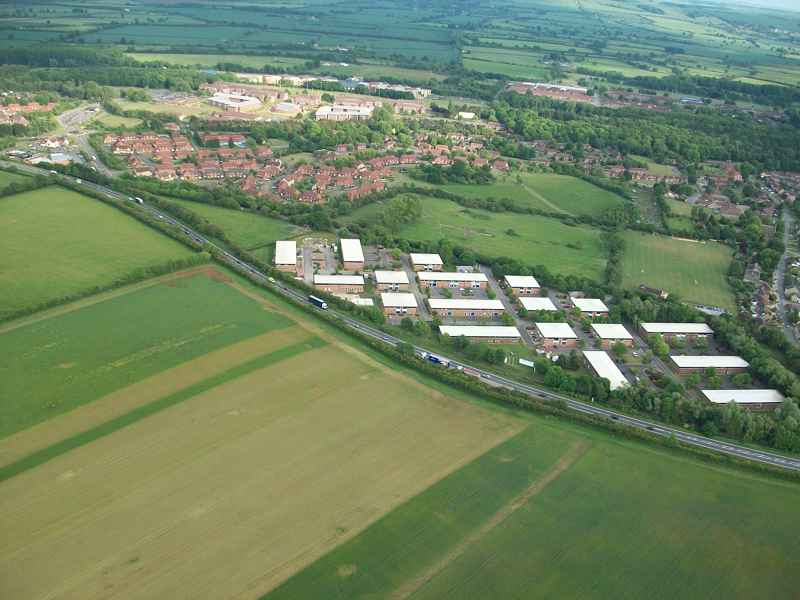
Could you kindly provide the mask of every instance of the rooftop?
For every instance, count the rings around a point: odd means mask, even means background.
[[[582,312],[608,312],[608,309],[604,302],[600,299],[588,298],[571,298],[572,304]]]
[[[750,364],[739,356],[719,356],[707,355],[701,356],[679,355],[674,355],[669,358],[680,368],[747,368]]]
[[[440,333],[454,337],[462,336],[469,337],[502,338],[520,338],[521,336],[516,327],[508,326],[452,326],[440,325],[439,328]]]
[[[275,264],[280,265],[295,265],[297,260],[296,251],[296,241],[292,240],[288,241],[276,241]]]
[[[381,293],[381,302],[384,307],[397,308],[414,308],[418,306],[417,304],[416,297],[411,293]]]
[[[591,326],[597,336],[602,339],[622,339],[626,340],[633,339],[632,336],[622,324],[592,324]]]
[[[423,271],[418,273],[419,281],[461,281],[484,282],[488,281],[487,277],[482,272],[475,273],[467,272],[463,273],[457,272],[447,272]]]
[[[494,300],[480,299],[460,298],[458,299],[429,299],[428,302],[432,309],[466,309],[504,310],[502,302],[496,299]]]
[[[442,265],[443,262],[439,254],[411,253],[410,258],[413,264],[418,265]]]
[[[408,284],[409,280],[406,271],[394,271],[376,270],[374,274],[376,282],[380,284]]]
[[[537,280],[532,276],[506,275],[505,278],[506,283],[512,288],[539,288],[540,286]]]
[[[777,390],[769,389],[730,389],[726,390],[701,390],[702,394],[711,402],[715,404],[726,404],[733,402],[740,404],[773,403],[777,404],[783,402],[784,398]]]
[[[577,339],[577,335],[568,323],[540,323],[538,322],[534,324],[543,338],[558,339]]]
[[[712,334],[713,330],[705,323],[668,323],[642,322],[640,325],[644,331],[650,334],[660,333],[685,334]]]
[[[520,297],[519,300],[522,306],[529,311],[537,311],[541,310],[550,311],[554,311],[558,310],[552,301],[546,297]]]
[[[584,356],[598,376],[609,381],[611,390],[615,390],[620,388],[629,384],[627,379],[610,357],[605,351],[583,351]]]
[[[360,240],[358,239],[340,239],[341,254],[342,256],[343,262],[364,262],[364,256]]]
[[[364,285],[364,280],[362,275],[324,275],[316,274],[314,277],[314,285],[321,285],[330,284],[337,285]]]

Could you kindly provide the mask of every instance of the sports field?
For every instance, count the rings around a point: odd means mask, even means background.
[[[250,251],[260,258],[266,260],[272,256],[274,241],[289,238],[299,232],[300,228],[284,221],[248,212],[219,207],[211,205],[172,198],[164,198],[188,209],[221,228],[232,241],[244,249]]]
[[[545,265],[551,272],[583,276],[599,280],[605,265],[605,251],[598,231],[585,227],[573,227],[551,218],[511,213],[496,213],[475,209],[467,209],[451,201],[433,197],[422,197],[423,214],[419,222],[403,227],[399,235],[409,240],[428,241],[447,239],[485,255],[512,257],[532,266]],[[349,220],[374,220],[382,209],[383,204],[375,203],[356,210]]]
[[[621,598],[704,598],[708,599],[793,598],[800,582],[798,563],[800,517],[794,507],[800,499],[800,486],[702,464],[691,459],[593,431],[580,430],[564,424],[537,420],[527,429],[409,501],[266,596],[268,600],[308,598],[351,599],[382,598],[399,599],[573,598],[592,599]]]
[[[628,231],[624,235],[626,245],[623,257],[623,285],[632,289],[643,283],[652,287],[662,288],[679,295],[682,299],[693,302],[722,307],[730,310],[734,309],[734,299],[726,280],[726,275],[731,259],[731,250],[726,246],[712,242],[700,242]]]
[[[554,174],[525,174],[500,176],[497,181],[487,185],[459,185],[453,184],[442,186],[445,190],[467,198],[496,199],[510,198],[519,206],[574,216],[587,215],[598,218],[612,209],[622,207],[624,202],[620,196],[602,189],[578,178]]]
[[[47,377],[35,390],[45,398],[59,398],[59,386],[74,399],[73,408],[0,440],[0,598],[78,597],[89,600],[116,596],[128,598],[259,597],[405,501],[518,432],[524,423],[508,414],[479,406],[463,395],[428,385],[352,346],[343,337],[276,299],[272,300],[240,280],[208,267],[123,291],[98,302],[67,307],[0,334],[0,348],[18,351],[12,369],[35,369]],[[12,414],[41,411],[35,401],[7,407]],[[131,320],[120,329],[107,324]]]
[[[99,201],[60,187],[48,187],[0,199],[0,229],[3,233],[3,251],[0,255],[0,318],[30,306],[35,306],[101,286],[105,286],[147,268],[164,265],[173,260],[189,258],[192,252],[176,242],[151,230],[134,219]]]

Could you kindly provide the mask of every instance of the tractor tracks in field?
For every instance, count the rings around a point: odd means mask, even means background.
[[[411,596],[464,554],[469,548],[478,543],[515,512],[524,506],[574,464],[590,447],[589,442],[582,440],[574,443],[560,459],[546,472],[520,493],[503,506],[482,525],[463,540],[434,564],[419,575],[396,590],[390,597],[394,600],[402,600]]]

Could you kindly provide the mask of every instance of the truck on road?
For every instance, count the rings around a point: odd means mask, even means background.
[[[309,295],[308,298],[309,302],[310,302],[316,306],[321,309],[327,309],[328,307],[327,302],[320,298],[313,295]]]

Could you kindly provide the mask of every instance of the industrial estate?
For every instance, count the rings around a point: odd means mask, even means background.
[[[551,0],[322,3],[260,0],[149,2],[142,0],[41,1],[0,5],[0,599],[443,599],[612,598],[793,599],[800,596],[800,242],[800,8],[786,0],[685,3],[620,0]]]

